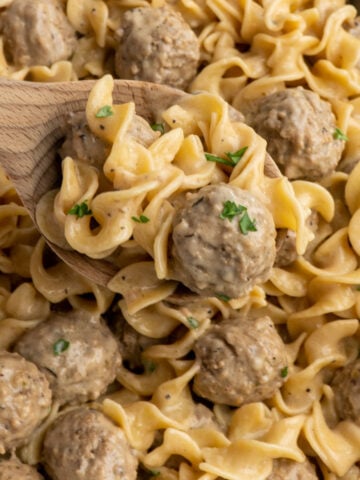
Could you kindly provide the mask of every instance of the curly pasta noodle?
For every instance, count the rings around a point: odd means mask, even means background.
[[[351,480],[358,478],[360,457],[360,423],[338,417],[331,380],[335,373],[358,358],[360,305],[360,162],[360,37],[350,32],[357,11],[342,0],[167,0],[63,0],[64,10],[78,37],[73,58],[45,66],[14,67],[6,58],[3,39],[0,34],[0,77],[45,82],[99,78],[87,102],[86,119],[92,133],[110,147],[102,169],[68,154],[62,161],[62,185],[41,200],[38,210],[48,238],[57,244],[97,259],[106,258],[116,263],[119,270],[106,288],[91,283],[55,257],[37,232],[6,174],[0,170],[0,350],[10,350],[21,335],[49,317],[51,311],[64,305],[101,315],[119,315],[140,335],[152,340],[141,353],[143,371],[133,371],[124,364],[117,370],[117,387],[96,400],[96,405],[124,431],[143,468],[162,480],[266,480],[279,458],[301,463],[308,459],[317,466],[317,478]],[[241,297],[232,299],[180,295],[177,282],[169,278],[168,249],[175,209],[174,196],[220,182],[250,191],[268,207],[277,229],[295,232],[296,258],[288,266],[274,265],[268,280]],[[165,134],[152,133],[152,141],[143,143],[131,127],[139,120],[133,103],[115,105],[112,98],[114,70],[113,59],[124,12],[137,7],[155,8],[168,4],[179,12],[197,35],[200,47],[201,67],[188,89],[190,93],[155,119],[165,125]],[[214,324],[240,315],[255,319],[268,315],[286,339],[285,350],[287,361],[284,383],[271,398],[234,407],[210,404],[211,416],[200,422],[202,404],[193,391],[193,380],[201,366],[193,351],[195,342]],[[250,101],[297,85],[313,91],[331,104],[338,127],[347,138],[339,169],[318,182],[268,177],[264,172],[267,143],[234,112]],[[46,428],[58,414],[59,406],[54,404],[50,415],[19,454],[23,461],[36,465],[41,459],[41,443]],[[241,161],[232,168],[206,160],[206,152],[221,157],[247,146]],[[86,202],[92,213],[81,218],[68,214],[70,208]],[[106,105],[113,113],[106,118],[97,118],[97,112]],[[0,1],[0,12],[12,4],[11,0]],[[308,227],[313,214],[317,219],[316,231]],[[150,220],[144,223],[133,221],[142,216]],[[172,458],[181,458],[175,467]]]

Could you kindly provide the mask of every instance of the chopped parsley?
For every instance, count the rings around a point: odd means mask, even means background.
[[[160,471],[156,470],[149,470],[150,475],[154,477],[156,477],[160,475]]]
[[[155,131],[157,131],[161,133],[162,134],[164,134],[165,130],[165,127],[163,123],[153,123],[152,125],[151,123],[151,128]]]
[[[283,378],[286,378],[288,374],[288,366],[286,366],[282,368],[280,372],[280,376]]]
[[[144,215],[140,215],[139,217],[133,216],[131,217],[133,221],[134,221],[138,223],[146,223],[150,221],[150,219]]]
[[[246,211],[246,207],[242,205],[236,205],[236,203],[228,200],[228,201],[224,202],[223,207],[223,209],[220,215],[221,220],[222,219],[226,219],[226,218],[231,220],[236,216],[241,214]]]
[[[76,215],[79,219],[80,218],[86,215],[91,215],[92,213],[91,208],[90,210],[85,200],[84,202],[83,202],[79,204],[75,204],[68,212],[68,214],[72,215]]]
[[[70,345],[70,342],[62,338],[58,340],[53,344],[53,352],[56,357],[68,349]]]
[[[143,363],[145,370],[149,373],[153,373],[156,369],[156,365],[153,361],[149,360],[144,360]]]
[[[336,127],[334,132],[333,134],[333,138],[339,140],[348,141],[349,139],[342,131],[342,130],[337,127]]]
[[[228,296],[224,294],[218,293],[217,292],[216,297],[225,302],[227,302],[231,300],[231,297]]]
[[[206,160],[227,165],[232,167],[236,166],[243,156],[248,148],[249,147],[245,146],[235,152],[226,152],[227,159],[209,153],[205,153]]]
[[[257,231],[256,224],[255,226],[255,221],[250,219],[250,218],[247,211],[245,211],[239,221],[239,227],[242,234],[247,235],[248,232],[253,231],[251,232]]]
[[[197,319],[191,316],[189,317],[187,317],[187,321],[189,325],[192,329],[197,329],[199,327],[199,323]]]
[[[227,219],[232,220],[236,216],[240,216],[239,223],[238,221],[239,228],[242,234],[247,235],[250,231],[254,232],[257,231],[256,224],[255,220],[251,219],[248,214],[247,207],[228,200],[223,203],[223,209],[220,215],[221,220]]]
[[[113,115],[114,113],[111,106],[109,105],[105,105],[98,110],[95,116],[97,118],[106,118]]]

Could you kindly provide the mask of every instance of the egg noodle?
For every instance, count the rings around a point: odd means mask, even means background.
[[[74,309],[83,309],[94,315],[104,315],[116,306],[126,320],[138,333],[157,341],[143,351],[144,373],[134,373],[122,365],[118,371],[119,389],[97,400],[106,415],[124,430],[142,465],[160,480],[265,480],[271,473],[275,459],[284,458],[297,462],[314,461],[325,480],[360,479],[360,424],[338,418],[334,405],[334,394],[329,379],[337,369],[355,360],[359,356],[360,278],[360,162],[349,173],[339,170],[317,183],[265,175],[266,142],[233,113],[228,104],[241,111],[241,103],[289,87],[304,86],[331,103],[338,127],[348,137],[341,163],[355,163],[360,157],[360,39],[350,33],[348,26],[356,16],[356,9],[342,0],[188,0],[168,1],[198,34],[203,68],[190,85],[189,94],[164,111],[158,121],[165,125],[165,134],[154,133],[151,143],[143,145],[130,129],[137,116],[134,103],[116,105],[112,98],[114,72],[109,57],[113,51],[123,11],[139,6],[160,7],[165,1],[107,0],[64,0],[68,19],[80,35],[72,61],[60,61],[49,67],[37,66],[16,69],[6,61],[0,36],[0,77],[41,82],[99,78],[88,99],[85,117],[92,132],[111,146],[101,173],[92,165],[67,155],[62,162],[62,186],[42,199],[42,209],[54,216],[54,222],[44,224],[49,239],[97,259],[109,258],[120,268],[106,288],[95,284],[75,272],[62,261],[46,262],[48,246],[38,233],[5,173],[0,170],[0,349],[9,350],[22,333],[48,318],[53,305],[66,301]],[[297,258],[287,267],[273,267],[268,282],[256,286],[245,296],[229,300],[192,295],[188,303],[175,304],[171,299],[179,283],[168,279],[168,242],[174,214],[172,196],[216,183],[227,183],[249,191],[269,208],[277,228],[295,231]],[[231,319],[235,312],[255,319],[267,315],[286,333],[287,372],[283,386],[268,400],[246,404],[237,408],[215,404],[211,406],[216,421],[198,423],[200,405],[192,393],[192,380],[201,367],[191,355],[194,343],[216,318]],[[40,461],[42,434],[58,412],[55,404],[49,417],[19,454],[22,460],[33,465]],[[242,161],[232,168],[206,160],[205,151],[220,157],[247,146]],[[69,209],[86,201],[92,215],[68,215]],[[315,234],[308,226],[307,220],[316,211],[319,221]],[[96,114],[105,105],[112,109],[113,115],[99,119]],[[184,459],[175,468],[166,462],[175,454]],[[168,339],[178,326],[183,326],[181,337]],[[11,0],[0,0],[0,9],[11,5]],[[161,442],[153,445],[161,430]],[[133,220],[145,216],[144,224]]]

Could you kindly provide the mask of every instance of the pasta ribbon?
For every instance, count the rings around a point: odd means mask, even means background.
[[[330,429],[326,423],[320,404],[315,401],[312,415],[306,421],[304,427],[305,436],[310,445],[328,468],[340,477],[346,473],[352,465],[358,461],[360,456],[360,428],[354,424],[348,421],[340,422],[334,429]]]

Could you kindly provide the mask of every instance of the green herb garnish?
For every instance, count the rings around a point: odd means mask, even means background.
[[[68,212],[68,214],[75,215],[79,218],[80,218],[86,215],[91,215],[92,213],[91,208],[90,210],[86,202],[87,201],[82,202],[82,203],[74,205]]]
[[[223,209],[220,215],[220,219],[227,219],[232,220],[236,216],[240,215],[239,224],[239,228],[242,234],[246,235],[250,231],[258,231],[255,224],[256,222],[249,217],[248,212],[246,207],[240,204],[237,206],[235,202],[229,201],[225,201],[223,204]]]
[[[225,155],[229,158],[227,159],[208,153],[205,153],[206,160],[227,165],[232,167],[236,166],[243,156],[248,148],[247,146],[244,147],[235,152],[226,152]]]
[[[282,368],[280,372],[280,376],[283,378],[286,378],[288,374],[288,366],[286,366]]]
[[[224,294],[218,293],[217,292],[216,297],[225,302],[227,302],[231,300],[231,297],[228,296]]]
[[[187,321],[189,325],[192,329],[197,329],[199,327],[199,323],[197,319],[191,316],[189,317],[187,317]]]
[[[223,209],[220,215],[221,220],[222,219],[226,219],[226,218],[231,220],[236,216],[242,214],[245,210],[246,212],[246,207],[242,205],[237,205],[233,202],[228,200],[228,201],[224,202],[223,207]]]
[[[342,131],[342,130],[336,127],[334,132],[333,134],[333,138],[336,139],[346,141],[350,140],[349,139]]]
[[[105,105],[98,110],[95,116],[97,118],[106,118],[113,115],[114,113],[111,106],[109,105]]]
[[[165,127],[163,123],[153,123],[152,125],[151,123],[151,128],[155,131],[157,131],[161,133],[162,134],[164,134],[165,130]]]
[[[145,360],[144,359],[143,364],[144,366],[146,371],[150,373],[153,373],[156,369],[156,365],[153,361]]]
[[[150,475],[156,477],[160,475],[160,471],[156,470],[149,470]]]
[[[227,152],[226,154],[228,158],[232,161],[234,166],[239,162],[247,150],[248,148],[248,146],[243,147],[235,152]]]
[[[144,215],[140,215],[139,217],[133,216],[131,217],[133,221],[134,221],[138,223],[146,223],[150,221],[150,219]]]
[[[70,342],[62,338],[58,340],[53,344],[53,352],[56,357],[68,349],[70,345]]]
[[[247,211],[245,211],[239,221],[239,227],[242,234],[247,235],[249,231],[253,231],[251,232],[257,231],[256,224],[255,226],[255,221],[250,219],[250,218]]]

